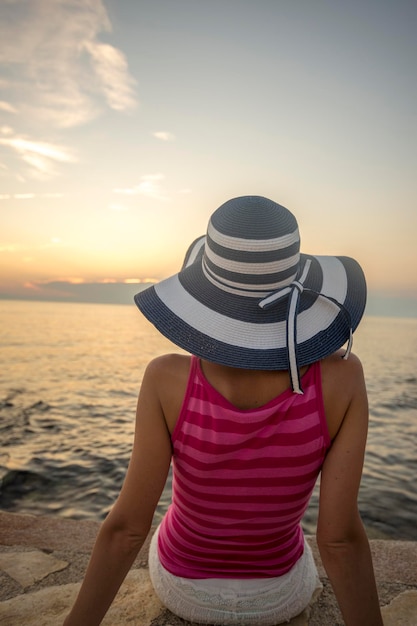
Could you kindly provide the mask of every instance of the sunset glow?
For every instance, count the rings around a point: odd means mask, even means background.
[[[334,3],[329,0],[289,2],[239,0],[200,2],[90,0],[84,3],[16,0],[0,4],[0,298],[70,299],[87,296],[87,285],[97,285],[96,299],[107,289],[106,301],[116,296],[116,285],[129,289],[155,282],[180,269],[184,253],[192,240],[205,232],[209,214],[232,196],[255,194],[268,196],[292,210],[299,221],[303,251],[356,257],[366,272],[370,292],[417,302],[416,114],[417,88],[417,4],[408,0],[395,2]]]

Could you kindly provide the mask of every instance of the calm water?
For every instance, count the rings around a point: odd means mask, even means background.
[[[136,398],[146,364],[153,356],[177,349],[153,329],[132,306],[0,301],[0,509],[25,513],[57,514],[80,519],[102,519],[115,499],[126,471],[133,434]],[[360,510],[369,530],[386,537],[417,539],[417,333],[417,319],[402,319],[367,317],[355,335],[354,348],[364,364],[369,394],[371,419],[364,473],[360,495]],[[303,524],[308,532],[314,532],[317,508],[317,490]],[[165,512],[170,496],[169,480],[156,513],[157,520]]]

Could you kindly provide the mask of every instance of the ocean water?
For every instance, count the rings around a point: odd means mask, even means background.
[[[0,509],[21,513],[52,514],[79,519],[102,520],[114,501],[122,484],[131,450],[137,394],[147,362],[156,355],[179,350],[157,333],[133,306],[66,303],[0,301]],[[376,536],[417,540],[417,319],[365,317],[354,338],[354,349],[364,364],[370,403],[370,423],[367,451],[359,501],[362,516],[367,527]],[[317,488],[304,520],[305,531],[314,532],[317,514]],[[155,522],[160,519],[169,504],[171,483],[169,478],[155,515]]]

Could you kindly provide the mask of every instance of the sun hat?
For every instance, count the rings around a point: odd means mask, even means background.
[[[362,269],[353,258],[342,256],[319,256],[300,253],[300,239],[296,218],[288,209],[262,196],[243,196],[226,201],[210,217],[206,235],[195,240],[188,249],[181,272],[136,294],[134,298],[137,306],[148,320],[166,337],[179,347],[208,361],[239,368],[270,370],[289,370],[293,391],[302,393],[299,368],[328,356],[347,343],[344,359],[348,357],[352,343],[352,335],[361,320],[366,305],[366,283]]]

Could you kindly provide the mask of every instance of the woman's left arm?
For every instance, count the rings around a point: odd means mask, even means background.
[[[145,540],[150,530],[155,509],[165,485],[171,459],[171,442],[158,394],[158,361],[153,361],[147,367],[139,395],[137,407],[134,445],[126,477],[118,499],[100,529],[80,591],[71,611],[64,622],[64,626],[95,626],[100,624]]]

